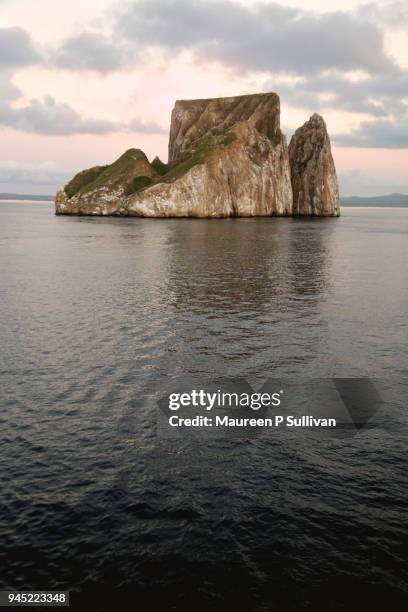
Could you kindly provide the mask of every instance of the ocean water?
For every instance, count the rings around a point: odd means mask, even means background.
[[[295,219],[163,220],[54,217],[51,203],[0,202],[0,547],[0,588],[71,590],[71,608],[86,611],[149,609],[158,610],[319,611],[408,609],[407,554],[407,494],[408,233],[408,209],[344,209],[340,219]],[[157,402],[170,380],[187,375],[199,383],[219,376],[241,378],[256,386],[268,377],[370,377],[385,380],[386,400],[379,419],[352,437],[324,437],[311,430],[248,440],[163,441],[156,433]]]

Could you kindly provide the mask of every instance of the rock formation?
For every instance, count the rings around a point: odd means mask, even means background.
[[[211,129],[216,128],[222,131],[226,131],[238,122],[249,121],[263,134],[273,140],[280,136],[280,103],[277,95],[273,93],[222,98],[195,100],[177,100],[172,112],[169,142],[169,162],[181,158],[187,154],[193,143],[208,133]]]
[[[339,208],[333,187],[337,182],[327,133],[322,119],[324,134],[319,130],[312,130],[303,132],[291,147],[293,163],[292,170],[301,172],[298,182],[291,174],[286,138],[280,131],[280,108],[279,97],[273,93],[233,97],[185,101],[177,101],[172,113],[169,143],[169,160],[166,165],[157,156],[151,163],[140,149],[130,149],[111,165],[99,166],[80,172],[56,194],[56,214],[173,217],[288,216],[294,214],[339,215]],[[299,185],[313,203],[299,206],[300,190]],[[294,211],[292,191],[296,187],[298,205]]]
[[[336,173],[329,138],[324,120],[320,115],[314,114],[303,126],[296,130],[290,142],[289,149],[292,188],[293,192],[293,215],[338,216],[340,211],[339,200],[339,191]]]

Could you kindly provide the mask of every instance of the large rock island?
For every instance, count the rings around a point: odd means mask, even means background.
[[[57,214],[119,216],[172,217],[290,216],[295,215],[338,216],[340,211],[337,178],[324,119],[316,115],[294,134],[288,151],[286,140],[280,129],[280,98],[273,93],[232,97],[184,101],[177,101],[171,115],[168,164],[156,157],[151,163],[140,149],[130,149],[111,165],[94,167],[80,172],[57,193],[55,202]]]

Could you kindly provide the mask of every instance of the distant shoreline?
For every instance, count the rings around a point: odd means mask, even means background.
[[[371,197],[356,196],[340,197],[340,205],[346,207],[386,207],[403,208],[408,207],[408,195],[396,193],[380,196],[369,196]]]
[[[408,208],[408,195],[400,194],[391,194],[384,196],[375,196],[371,197],[353,196],[340,198],[340,203],[342,207],[347,208]],[[51,195],[13,194],[15,193],[0,193],[0,201],[31,202],[35,203],[40,202],[54,202],[55,196]]]
[[[11,201],[54,201],[55,196],[49,195],[40,195],[24,194],[4,193],[0,193],[0,200],[2,201],[6,200]]]

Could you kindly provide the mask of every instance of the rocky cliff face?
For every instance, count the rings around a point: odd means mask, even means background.
[[[225,132],[239,122],[246,121],[257,128],[259,132],[272,140],[280,138],[280,105],[279,98],[276,94],[270,93],[222,98],[195,100],[182,100],[176,101],[172,114],[169,141],[169,163],[185,156],[194,143],[214,129]]]
[[[150,164],[144,153],[138,149],[129,149],[111,165],[94,167],[79,173],[61,190],[56,194],[56,210],[61,213],[70,214],[102,215],[115,213],[119,202],[125,199],[131,193],[135,186],[146,186],[160,175],[154,165]]]
[[[141,150],[131,149],[109,166],[91,168],[76,175],[56,196],[56,214],[110,215],[158,217],[208,217],[293,215],[292,185],[286,140],[280,130],[280,104],[276,93],[203,100],[177,101],[172,114],[169,144],[169,164],[164,164],[157,156],[151,164]],[[316,211],[320,210],[321,189],[318,182],[309,181],[309,191],[314,197]],[[299,210],[298,214],[320,214],[319,212],[305,213]],[[327,210],[326,203],[321,209]]]
[[[272,144],[267,137],[262,137],[254,126],[245,122],[235,125],[233,130],[225,135],[210,137],[210,143],[199,141],[198,147],[204,147],[204,153],[198,153],[198,162],[191,164],[190,158],[180,163],[192,166],[178,178],[178,165],[175,170],[176,177],[171,172],[150,188],[130,196],[126,204],[127,214],[147,216],[183,216],[208,217],[291,215],[292,199],[287,148],[284,136],[276,144]]]
[[[332,216],[338,216],[340,212],[338,183],[328,134],[324,120],[320,115],[314,114],[306,123],[295,132],[290,142],[289,149],[290,166],[293,195],[293,215]]]

